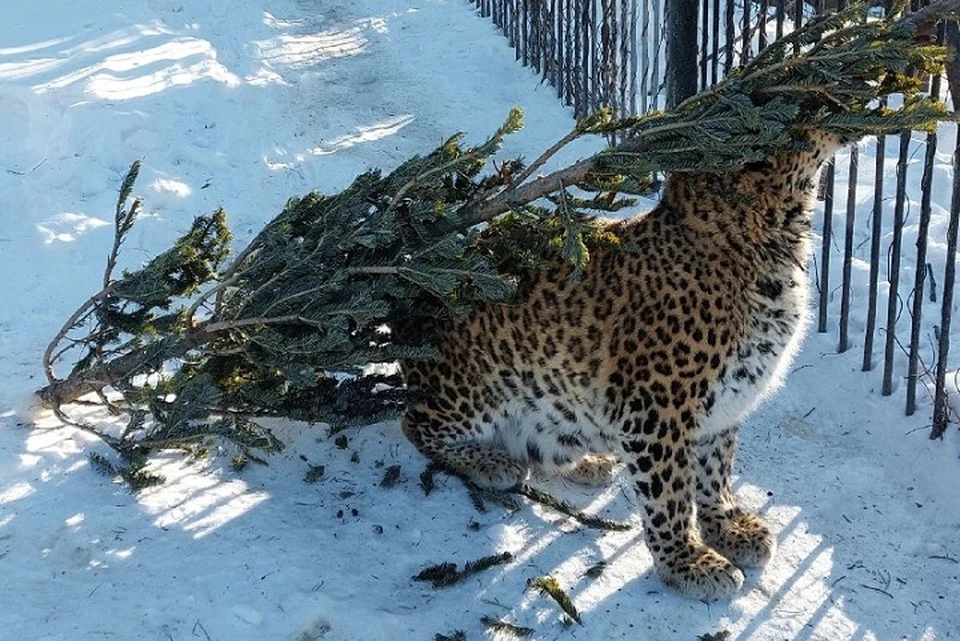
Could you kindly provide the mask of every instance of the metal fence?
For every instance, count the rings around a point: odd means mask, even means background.
[[[941,437],[952,417],[948,389],[957,390],[956,381],[947,381],[960,200],[960,172],[954,171],[952,183],[938,168],[938,134],[907,133],[865,141],[840,154],[823,170],[820,197],[823,201],[822,244],[813,260],[818,291],[818,332],[829,332],[834,319],[840,353],[852,348],[851,332],[862,332],[862,370],[872,371],[880,359],[882,395],[893,394],[897,383],[904,380],[905,410],[908,415],[916,411],[919,384],[932,391],[934,412],[931,438]],[[517,59],[537,72],[556,89],[559,98],[573,108],[577,118],[605,105],[620,115],[638,114],[667,104],[664,88],[667,69],[665,18],[672,0],[471,0],[482,16],[491,18],[515,49]],[[723,78],[732,68],[746,62],[761,49],[816,14],[845,7],[847,0],[818,0],[806,3],[794,0],[692,0],[699,3],[698,25],[688,25],[687,38],[697,38],[696,85],[703,89]],[[931,195],[937,189],[952,193],[945,238],[936,237],[944,252],[938,319],[924,326],[924,300],[937,303],[937,271],[928,260],[932,206]],[[864,292],[852,285],[858,234],[869,242],[869,278]],[[910,281],[901,282],[904,230],[908,217],[916,229],[915,268]],[[907,179],[920,173],[919,213],[911,211]],[[895,184],[885,184],[889,145],[897,144]],[[852,329],[850,310],[855,303],[866,305],[866,325]],[[942,78],[929,78],[929,92],[946,99]],[[959,135],[948,166],[960,167],[960,139]],[[886,266],[886,309],[881,309],[881,273]],[[867,11],[881,16],[885,5],[876,1]],[[873,166],[861,165],[860,158],[873,152]],[[947,32],[941,24],[937,37],[943,42]],[[882,339],[882,360],[874,355]],[[924,353],[930,354],[932,363],[923,363]],[[909,337],[900,338],[909,324]],[[847,184],[843,194],[836,184]]]

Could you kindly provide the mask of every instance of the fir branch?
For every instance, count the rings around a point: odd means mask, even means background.
[[[49,386],[38,393],[43,401],[52,405],[53,400],[61,397],[43,393],[44,391],[60,382],[54,371],[54,363],[64,351],[57,352],[57,348],[66,338],[68,332],[86,319],[94,311],[97,304],[107,298],[112,292],[112,286],[108,286],[89,298],[74,311],[63,324],[45,349],[42,359],[42,366],[48,381]],[[68,402],[77,397],[65,398],[62,402]],[[86,391],[92,391],[92,387]]]
[[[111,477],[119,477],[125,481],[132,491],[136,492],[165,483],[165,477],[146,470],[147,458],[141,450],[119,450],[122,463],[115,464],[101,454],[94,452],[89,454],[88,459],[93,468],[101,474]]]
[[[582,136],[585,132],[581,127],[577,127],[551,146],[544,152],[519,175],[515,179],[513,183],[514,187],[522,184],[539,169],[551,158],[563,148],[575,140]]]
[[[496,195],[484,201],[465,206],[457,213],[464,227],[470,227],[483,222],[488,222],[497,216],[517,206],[532,202],[557,190],[560,184],[578,184],[584,182],[598,160],[592,157],[577,162],[567,167],[505,192]]]
[[[516,492],[536,502],[556,510],[576,520],[587,527],[610,531],[627,531],[632,527],[628,524],[586,514],[578,510],[574,506],[547,493],[524,484]]]
[[[479,487],[471,482],[464,480],[470,494],[471,500],[479,512],[483,513],[487,511],[483,500],[490,500],[504,508],[509,512],[513,512],[519,510],[522,505],[512,497],[509,492]]]
[[[114,224],[114,241],[112,249],[108,256],[103,277],[103,287],[107,289],[112,279],[112,274],[115,267],[120,248],[128,233],[133,226],[140,212],[142,202],[135,198],[128,210],[123,208],[132,192],[133,187],[138,177],[141,165],[139,158],[133,162],[124,177],[119,190],[115,211]]]
[[[528,588],[533,588],[538,590],[541,594],[551,597],[569,617],[579,624],[583,625],[580,615],[572,600],[566,592],[561,588],[557,579],[548,575],[540,577],[529,579],[527,583]]]

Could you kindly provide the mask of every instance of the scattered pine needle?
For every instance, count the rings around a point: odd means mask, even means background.
[[[698,637],[698,641],[728,641],[732,636],[729,630],[722,630],[712,634],[708,633]]]
[[[608,564],[604,561],[600,561],[589,568],[584,572],[584,576],[592,579],[596,579],[600,577],[606,568]]]
[[[315,483],[322,479],[325,474],[325,465],[318,465],[308,464],[308,469],[304,476],[303,481],[309,484]]]
[[[861,587],[883,594],[892,599],[896,597],[888,591],[884,589],[868,585],[861,583]]]
[[[420,475],[420,484],[425,496],[429,496],[435,487],[435,482],[434,478],[436,473],[441,469],[431,462]]]
[[[949,561],[956,564],[960,562],[955,558],[948,555],[931,555],[927,558],[933,559],[944,560]]]
[[[116,476],[118,473],[116,466],[103,455],[96,452],[92,452],[88,455],[88,459],[92,467],[99,473],[105,476]]]
[[[469,497],[474,507],[479,513],[484,514],[487,512],[487,508],[482,496],[480,488],[467,481],[464,481],[466,485]]]
[[[400,478],[401,466],[399,465],[393,465],[387,468],[379,484],[381,487],[388,488],[392,487],[397,484]]]
[[[481,558],[474,561],[467,562],[462,570],[457,570],[456,564],[447,562],[430,566],[424,569],[412,578],[418,581],[430,581],[435,589],[449,586],[462,581],[468,577],[495,566],[505,564],[513,560],[513,555],[509,552],[502,553]]]
[[[531,628],[519,626],[489,615],[485,615],[481,618],[481,622],[485,627],[489,631],[516,638],[525,638],[531,636],[535,631]]]
[[[556,578],[549,576],[538,577],[528,580],[527,585],[529,587],[538,589],[543,595],[550,596],[568,616],[582,626],[582,622],[579,613],[568,594],[561,588]]]

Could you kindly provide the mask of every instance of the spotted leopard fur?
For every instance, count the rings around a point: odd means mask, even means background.
[[[641,504],[646,541],[661,580],[685,595],[710,599],[734,594],[743,584],[742,567],[764,564],[771,557],[775,539],[761,519],[738,506],[730,479],[739,424],[756,404],[780,385],[806,326],[808,238],[815,176],[821,164],[840,144],[823,134],[807,134],[813,149],[781,155],[726,174],[674,174],[668,178],[660,206],[629,221],[606,222],[631,250],[607,251],[593,256],[581,281],[573,281],[567,266],[557,265],[531,276],[528,295],[518,306],[490,305],[443,328],[439,361],[404,364],[408,388],[426,393],[426,400],[409,408],[403,422],[404,432],[425,455],[485,486],[504,489],[523,481],[531,468],[597,483],[611,477],[615,456],[624,462]]]

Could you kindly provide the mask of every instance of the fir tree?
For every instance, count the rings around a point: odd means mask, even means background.
[[[49,384],[38,394],[64,420],[96,433],[131,462],[141,462],[143,453],[157,447],[185,447],[219,435],[245,448],[278,449],[281,443],[255,421],[259,416],[278,416],[341,425],[373,422],[397,414],[407,395],[396,375],[368,373],[367,365],[434,357],[433,329],[437,320],[468,312],[476,304],[510,302],[525,271],[562,258],[582,267],[594,246],[617,247],[619,240],[593,223],[591,215],[631,205],[629,196],[654,192],[657,172],[727,171],[803,146],[801,132],[817,128],[851,141],[866,135],[935,128],[939,121],[958,118],[919,90],[918,73],[940,73],[948,52],[941,47],[914,42],[918,24],[940,18],[956,18],[960,0],[943,0],[907,17],[865,21],[862,6],[819,18],[763,50],[750,64],[669,111],[616,120],[605,110],[577,122],[574,129],[528,166],[520,159],[507,159],[487,169],[505,137],[521,127],[520,110],[513,110],[502,127],[480,145],[466,148],[459,133],[427,155],[414,157],[389,173],[367,171],[339,194],[294,197],[234,259],[229,259],[230,236],[223,210],[199,218],[173,246],[136,271],[113,275],[117,254],[143,208],[139,200],[130,200],[139,167],[135,162],[121,187],[115,214],[115,235],[101,291],[90,297],[67,321],[43,356]],[[550,157],[578,136],[613,134],[624,142],[550,175],[533,178]],[[107,434],[93,425],[71,420],[62,405],[93,392],[110,411],[127,417],[121,434]],[[903,106],[893,110],[878,106],[877,98],[903,93]],[[64,378],[53,367],[68,361],[74,365]]]

